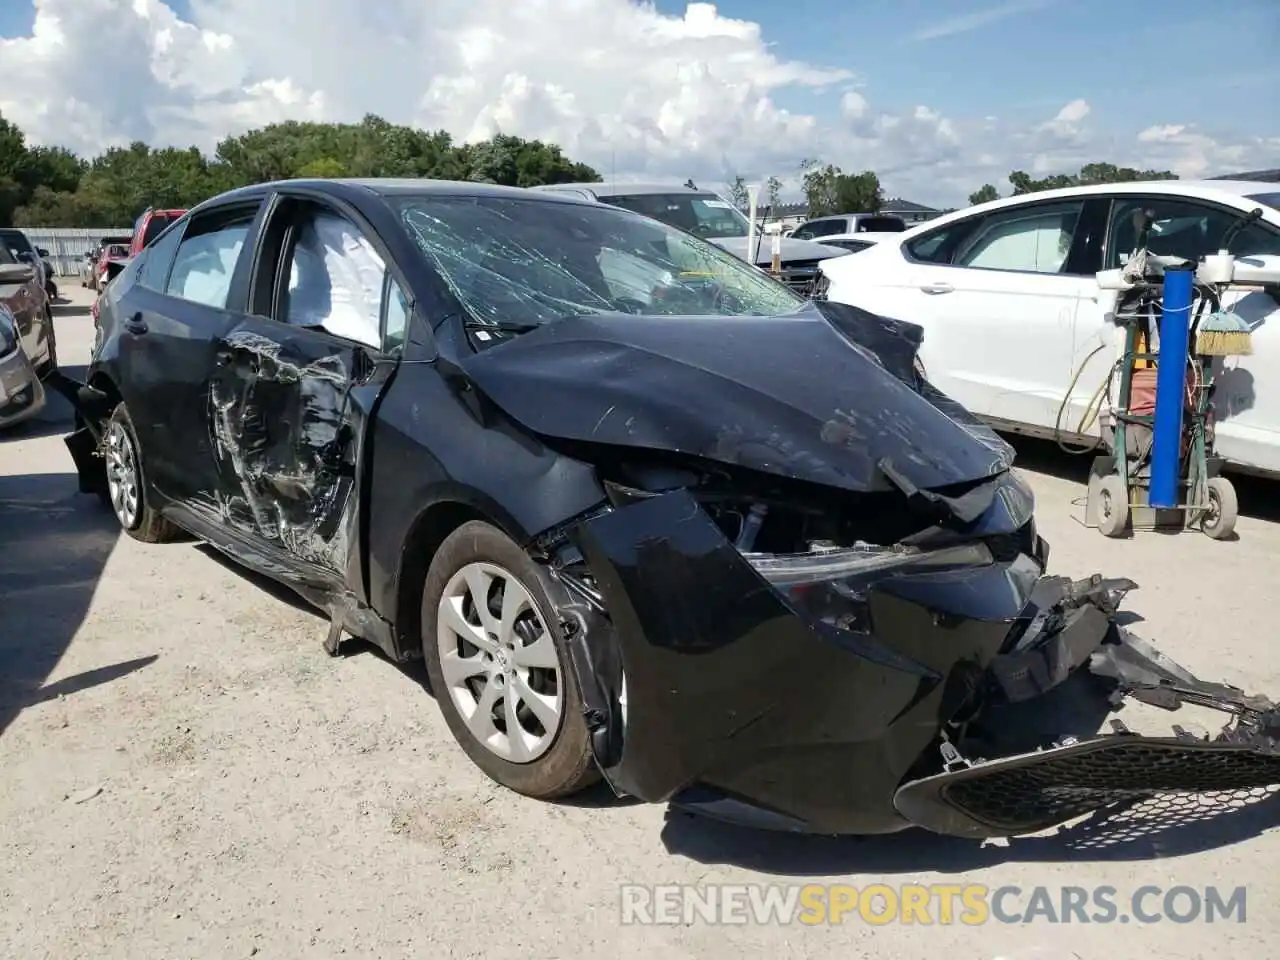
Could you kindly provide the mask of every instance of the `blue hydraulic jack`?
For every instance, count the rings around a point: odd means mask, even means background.
[[[1237,514],[1236,494],[1229,480],[1220,475],[1223,461],[1212,454],[1212,365],[1209,358],[1194,355],[1195,330],[1206,307],[1217,301],[1213,292],[1196,283],[1196,263],[1168,258],[1147,258],[1145,254],[1128,269],[1126,295],[1118,301],[1115,318],[1124,335],[1119,378],[1119,401],[1112,410],[1113,436],[1110,455],[1096,457],[1091,468],[1085,521],[1109,537],[1121,537],[1130,529],[1185,528],[1195,525],[1213,539],[1227,539],[1233,532]],[[1149,401],[1154,372],[1154,405]],[[1158,341],[1158,351],[1149,350],[1153,339]]]

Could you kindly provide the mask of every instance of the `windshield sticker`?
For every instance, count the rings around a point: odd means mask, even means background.
[[[703,203],[707,208],[722,209],[732,209],[732,205],[726,201],[720,200],[704,200]]]

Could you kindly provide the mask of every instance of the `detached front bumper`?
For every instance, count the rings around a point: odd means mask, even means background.
[[[614,790],[651,802],[669,802],[718,817],[781,830],[833,834],[881,834],[914,826],[965,836],[1010,835],[1062,822],[1123,797],[1280,783],[1280,755],[1265,734],[1223,744],[1127,735],[1065,741],[1039,709],[1067,680],[1081,675],[1116,696],[1198,682],[1114,626],[1115,604],[1131,584],[1041,578],[1044,546],[1033,534],[1027,549],[980,563],[892,572],[847,595],[858,613],[838,620],[813,614],[811,594],[780,588],[732,546],[690,495],[680,490],[640,501],[581,523],[572,536],[595,583],[568,617],[570,646],[600,766]],[[966,731],[991,718],[1013,724],[1025,741],[1029,725],[1045,724],[1035,752],[999,752],[991,762],[968,761],[957,749]],[[1200,684],[1201,696],[1232,695]],[[1251,701],[1256,709],[1273,710],[1268,701]]]

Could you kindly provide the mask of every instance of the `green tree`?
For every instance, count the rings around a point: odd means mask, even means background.
[[[783,188],[782,180],[775,176],[770,176],[766,182],[764,188],[765,202],[768,207],[775,210],[781,204],[781,192]]]
[[[815,217],[847,213],[878,213],[883,205],[883,195],[878,176],[873,171],[867,170],[857,174],[845,174],[839,166],[808,159],[801,162],[802,188],[808,207],[808,216]]]
[[[141,141],[109,149],[89,162],[62,148],[28,147],[20,129],[0,117],[0,226],[16,221],[27,225],[102,227],[129,225],[147,206],[187,208],[228,189],[257,182],[295,177],[397,177],[484,181],[515,186],[574,181],[599,182],[600,176],[592,167],[568,159],[557,145],[502,135],[478,144],[455,145],[446,131],[431,132],[394,124],[372,114],[355,124],[325,124],[288,121],[223,139],[209,158],[194,147],[154,149]]]
[[[1141,170],[1129,167],[1121,167],[1108,163],[1092,163],[1084,165],[1076,174],[1057,174],[1037,179],[1024,171],[1016,170],[1010,173],[1008,179],[1013,189],[1013,195],[1022,195],[1046,190],[1077,186],[1127,182],[1173,180],[1179,178],[1173,172],[1165,170]]]
[[[296,172],[296,176],[300,178],[340,178],[348,175],[347,170],[341,162],[331,157],[323,157],[311,161],[301,166]]]
[[[749,190],[745,178],[741,175],[736,175],[729,187],[730,197],[735,206],[741,210],[748,211],[750,203]]]
[[[992,201],[999,199],[999,194],[997,188],[993,185],[989,184],[985,184],[980,188],[969,196],[969,204],[975,205]]]

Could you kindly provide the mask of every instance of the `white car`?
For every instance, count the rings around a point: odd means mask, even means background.
[[[886,238],[895,239],[900,236],[901,232],[860,232],[856,233],[847,233],[824,236],[821,241],[823,246],[834,246],[854,252],[864,250]]]
[[[1280,255],[1280,183],[1207,180],[1146,182],[1077,187],[1006,198],[948,214],[880,241],[860,253],[821,263],[829,299],[921,325],[925,329],[921,358],[931,381],[945,393],[998,428],[1071,442],[1097,442],[1107,408],[1096,400],[1116,360],[1120,330],[1107,319],[1107,297],[1098,288],[1096,272],[1121,266],[1135,246],[1134,212],[1145,209],[1155,215],[1148,246],[1153,253],[1193,258],[1216,252],[1227,229],[1257,208],[1262,217],[1237,234],[1229,251],[1236,256]],[[1253,354],[1226,359],[1215,396],[1217,453],[1242,470],[1280,477],[1280,288],[1263,291],[1229,290],[1222,303],[1251,323]]]
[[[907,228],[906,220],[894,215],[858,213],[823,216],[804,221],[795,228],[791,234],[792,238],[813,241],[826,244],[829,238],[852,234],[904,232]]]

